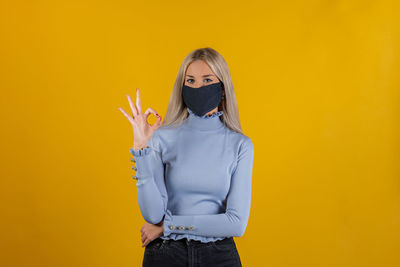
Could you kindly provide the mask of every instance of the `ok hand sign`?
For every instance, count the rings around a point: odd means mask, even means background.
[[[129,94],[127,95],[128,99],[131,109],[133,115],[131,116],[120,107],[119,109],[125,116],[131,124],[133,128],[134,141],[133,148],[135,150],[145,148],[148,142],[153,135],[156,129],[161,126],[161,117],[153,108],[149,108],[142,114],[141,109],[140,92],[138,88],[136,90],[136,106],[134,105],[132,100]],[[157,117],[157,121],[152,125],[147,122],[147,119],[151,112]]]

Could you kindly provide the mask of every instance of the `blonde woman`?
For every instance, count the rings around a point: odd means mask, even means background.
[[[133,147],[129,149],[133,156],[137,193],[140,210],[146,222],[141,229],[143,246],[145,246],[143,266],[241,266],[241,261],[233,237],[239,237],[244,234],[250,214],[252,174],[254,149],[251,139],[242,133],[234,90],[228,67],[222,56],[212,48],[201,48],[192,52],[184,59],[177,76],[164,120],[154,109],[148,108],[143,114],[140,99],[140,92],[137,88],[135,105],[128,94],[132,115],[119,108],[133,126],[134,140]],[[157,117],[157,122],[151,125],[146,121],[151,112]]]

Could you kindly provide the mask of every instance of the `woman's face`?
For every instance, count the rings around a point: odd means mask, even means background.
[[[188,67],[186,71],[185,80],[185,85],[191,87],[197,88],[219,82],[219,79],[217,77],[210,68],[207,63],[202,60],[194,60]],[[206,115],[210,115],[218,111],[218,107],[217,107],[210,111],[211,112],[206,113]],[[222,95],[224,95],[224,90],[222,90]]]
[[[219,80],[215,74],[214,74],[210,68],[207,63],[206,63],[202,60],[196,60],[189,65],[186,71],[185,80],[185,85],[196,88],[215,83],[219,83]]]

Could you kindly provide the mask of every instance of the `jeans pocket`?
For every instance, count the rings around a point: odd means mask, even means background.
[[[163,250],[165,247],[166,241],[158,239],[156,239],[152,241],[146,246],[145,250],[149,252],[156,252],[163,251]]]

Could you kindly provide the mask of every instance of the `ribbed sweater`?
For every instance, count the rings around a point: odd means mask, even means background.
[[[245,135],[231,130],[219,119],[225,112],[219,111],[210,115],[198,116],[188,109],[188,117],[177,126],[161,126],[156,130],[145,148],[139,150],[129,149],[135,160],[137,196],[140,210],[145,221],[156,224],[164,220],[164,232],[160,238],[177,240],[184,238],[205,242],[220,240],[226,237],[238,237],[243,235],[247,226],[250,212],[252,176],[254,149],[251,139]]]

